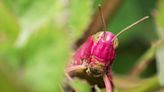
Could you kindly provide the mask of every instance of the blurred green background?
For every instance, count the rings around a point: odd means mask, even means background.
[[[64,73],[62,72],[69,61],[70,61],[71,55],[74,52],[75,42],[84,37],[86,29],[88,29],[89,25],[93,21],[93,17],[97,9],[98,4],[102,4],[107,1],[112,4],[115,0],[45,0],[0,0],[0,92],[58,92],[62,91],[60,83],[62,82]],[[122,29],[131,24],[137,20],[145,16],[150,16],[150,18],[144,22],[132,28],[127,32],[123,34],[119,37],[119,47],[116,52],[117,52],[116,58],[115,62],[113,66],[113,70],[114,76],[121,78],[129,78],[126,76],[135,75],[140,81],[140,86],[139,86],[141,90],[135,91],[138,87],[127,88],[123,88],[125,92],[151,92],[149,91],[163,92],[162,86],[164,86],[164,61],[164,46],[161,40],[164,39],[164,1],[162,0],[118,0],[116,1],[120,2],[117,8],[108,21],[107,29],[115,34],[119,32]],[[76,82],[74,87],[79,89],[79,92],[90,92],[88,85],[84,86],[79,86],[84,84],[80,82]],[[135,73],[134,71],[136,66],[138,70],[137,64],[143,65],[139,73]],[[117,80],[115,84],[116,84],[116,90],[119,92],[123,92],[119,86],[117,88]],[[146,82],[153,85],[140,87],[141,85],[147,85]],[[130,80],[129,80],[122,83],[127,85]],[[132,83],[136,83],[132,81]],[[145,80],[150,79],[147,81]]]

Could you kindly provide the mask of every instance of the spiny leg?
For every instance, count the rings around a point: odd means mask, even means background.
[[[106,92],[113,92],[113,84],[111,79],[105,74],[103,78],[105,84]]]
[[[67,67],[65,71],[65,72],[69,74],[73,72],[74,72],[88,68],[84,65],[73,65],[68,67]]]
[[[69,82],[73,81],[73,80],[70,75],[80,70],[86,69],[87,68],[83,65],[75,65],[73,66],[74,65],[67,67],[65,70],[65,75],[68,81],[71,81]],[[71,87],[73,86],[70,86],[68,82],[65,82],[65,86],[64,84],[63,88],[65,92],[79,92]]]

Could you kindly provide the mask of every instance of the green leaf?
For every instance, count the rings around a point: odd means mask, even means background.
[[[69,51],[68,37],[63,31],[59,29],[55,29],[52,24],[49,24],[47,25],[37,32],[33,34],[25,49],[24,54],[26,56],[25,58],[24,77],[23,77],[25,82],[29,88],[30,87],[34,92],[56,92],[60,92],[60,88],[59,85],[61,81],[63,74],[64,68],[66,64],[66,61],[68,61]]]
[[[0,82],[1,80],[0,85],[0,91],[3,92],[28,92],[26,88],[22,84],[18,78],[16,78],[15,74],[13,72],[9,71],[10,67],[4,62],[3,63],[0,59]]]
[[[90,22],[93,9],[92,7],[93,1],[89,0],[80,0],[82,1],[76,0],[71,0],[70,3],[70,8],[69,6],[70,10],[70,14],[69,17],[70,17],[68,21],[69,26],[68,24],[70,31],[71,29],[71,33],[75,36],[73,36],[73,40],[79,38],[80,38],[80,37],[84,32],[85,30],[88,26]]]
[[[0,62],[4,62],[9,64],[8,65],[12,68],[10,69],[15,71],[18,67],[18,62],[19,64],[18,60],[19,54],[18,54],[19,52],[14,48],[15,42],[17,38],[19,30],[19,28],[18,24],[16,20],[16,17],[12,15],[10,11],[7,9],[8,8],[4,6],[3,3],[0,2]]]
[[[65,2],[63,2],[60,0],[46,0],[42,1],[36,0],[18,0],[14,1],[8,0],[9,1],[4,1],[11,9],[16,16],[19,21],[21,27],[21,31],[16,44],[17,44],[18,47],[21,47],[25,45],[28,40],[28,39],[34,31],[39,29],[40,26],[44,25],[44,23],[45,23],[54,17],[58,17],[61,13],[65,6]]]
[[[163,45],[158,48],[156,53],[157,63],[158,76],[159,78],[160,84],[164,86],[164,78],[163,80],[164,74],[164,64],[163,59],[164,61],[164,55],[163,57],[164,53],[164,45]]]
[[[19,28],[17,22],[15,18],[5,6],[0,2],[0,42],[1,46],[0,47],[5,46],[3,45],[7,46],[4,44],[10,44],[10,45],[14,43],[18,34]]]
[[[159,77],[160,84],[164,86],[164,78],[163,80],[164,72],[164,61],[163,63],[164,57],[163,58],[164,52],[164,45],[161,45],[157,50],[156,54],[157,62],[158,77]],[[158,13],[156,19],[158,30],[159,31],[157,31],[160,38],[160,39],[164,39],[164,20],[163,22],[164,18],[164,10],[163,12],[164,5],[164,1],[160,1],[159,5],[158,6]]]
[[[87,82],[83,80],[75,79],[75,80],[71,82],[71,84],[76,91],[81,92],[91,92],[91,90],[90,86]]]
[[[84,0],[83,1],[71,0],[70,2],[66,2],[62,0],[47,0],[43,1],[35,0],[2,0],[4,5],[11,10],[13,15],[15,15],[18,22],[20,26],[21,31],[18,38],[16,34],[13,43],[17,37],[16,44],[17,47],[10,45],[9,48],[2,49],[4,53],[2,53],[5,60],[9,62],[9,66],[11,63],[15,68],[12,67],[11,70],[14,69],[15,73],[20,73],[21,70],[21,75],[18,74],[19,78],[30,91],[37,92],[60,92],[60,83],[63,78],[63,72],[68,60],[71,49],[72,44],[76,39],[80,37],[89,23],[91,16],[92,12],[92,1]],[[12,24],[7,24],[10,26],[12,25],[17,28],[16,22]],[[16,48],[20,46],[22,48]],[[79,14],[80,16],[76,15]],[[11,33],[6,33],[9,34]]]
[[[164,28],[164,20],[163,22],[164,16],[164,10],[163,12],[164,7],[163,4],[164,6],[164,1],[161,1],[157,4],[159,4],[158,7],[158,14],[156,18],[157,23],[159,26]]]

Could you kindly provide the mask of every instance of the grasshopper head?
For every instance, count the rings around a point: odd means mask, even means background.
[[[109,62],[113,62],[113,61],[115,57],[115,50],[118,46],[118,40],[116,37],[113,41],[113,39],[115,36],[113,33],[109,32],[105,32],[105,34],[104,36],[104,32],[100,32],[94,35],[93,36],[94,46],[92,52],[92,57],[93,57],[99,62],[101,62],[105,64],[105,65],[109,63]]]
[[[104,36],[104,32],[98,32],[98,33],[92,36],[93,43],[91,52],[90,61],[88,69],[89,73],[90,73],[95,76],[97,76],[95,77],[103,75],[106,71],[107,67],[113,63],[115,56],[115,49],[116,49],[118,45],[118,41],[116,37],[113,41],[113,39],[115,35],[110,32],[105,32],[105,34]]]

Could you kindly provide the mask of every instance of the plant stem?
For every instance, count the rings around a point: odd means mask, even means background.
[[[159,88],[160,88],[160,86],[157,76],[153,76],[153,77],[143,80],[141,80],[139,85],[133,88],[132,88],[125,89],[121,88],[117,90],[121,90],[121,92],[153,92]]]
[[[136,77],[138,77],[149,64],[152,59],[155,58],[155,54],[156,50],[157,47],[162,46],[160,45],[164,43],[164,40],[159,40],[153,44],[150,49],[147,50],[141,57],[138,61],[136,65],[133,67],[132,71],[130,71],[130,74],[129,74],[131,78]]]

